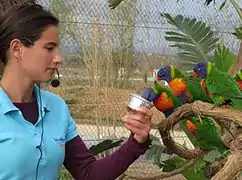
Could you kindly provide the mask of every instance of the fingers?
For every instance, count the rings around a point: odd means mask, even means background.
[[[151,129],[151,118],[153,114],[149,109],[145,108],[141,108],[137,110],[135,110],[135,113],[124,116],[123,119],[125,127],[133,133],[136,140],[141,143],[147,138],[149,133]],[[132,111],[134,112],[133,109]]]
[[[134,134],[141,139],[140,140],[139,142],[142,142],[143,138],[144,140],[146,139],[148,135],[150,130],[149,126],[145,126],[142,128],[140,128],[129,123],[126,123],[124,124],[127,129],[128,129]]]
[[[135,113],[124,116],[123,120],[127,122],[128,122],[128,119],[131,119],[139,122],[145,124],[147,123],[149,126],[151,123],[151,119],[153,115],[152,111],[146,108],[141,108],[137,110],[135,110]]]
[[[136,115],[127,115],[126,117],[125,115],[123,119],[124,123],[129,124],[136,127],[141,128],[143,128],[147,123],[144,122],[144,121],[140,116]]]
[[[137,110],[136,111],[137,113],[145,116],[148,118],[151,118],[153,116],[153,112],[149,109],[142,107]]]
[[[135,139],[139,141],[137,142],[143,142],[147,138],[149,133],[151,129],[151,124],[146,123],[146,124],[143,123],[139,121],[131,119],[127,119],[126,121],[124,118],[124,126],[133,133],[137,138]]]
[[[131,109],[128,107],[126,107],[129,112],[133,112],[133,114],[138,114],[148,117],[146,118],[151,118],[153,116],[153,112],[149,109],[144,107],[142,107],[136,110],[135,109]]]

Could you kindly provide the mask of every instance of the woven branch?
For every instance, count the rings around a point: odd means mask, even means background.
[[[219,121],[223,121],[234,122],[237,124],[242,125],[242,111],[223,108],[218,107],[213,104],[206,103],[201,101],[196,101],[190,104],[186,104],[180,107],[171,115],[166,119],[161,122],[158,126],[159,131],[164,144],[177,155],[186,159],[194,159],[203,155],[204,153],[201,149],[190,150],[185,147],[175,143],[170,135],[170,132],[173,126],[179,122],[183,117],[187,117],[194,114],[201,116],[208,116],[213,118]],[[226,180],[230,180],[234,178],[238,172],[242,171],[242,132],[238,131],[235,136],[236,137],[233,141],[228,141],[227,144],[231,151],[231,155],[229,155],[225,164],[219,172],[215,174],[212,180],[219,180],[221,179]]]

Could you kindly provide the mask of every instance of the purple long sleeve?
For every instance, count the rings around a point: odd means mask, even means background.
[[[134,139],[132,134],[127,141],[116,151],[111,155],[102,159],[96,160],[95,158],[89,151],[82,140],[79,136],[73,139],[66,144],[66,154],[64,164],[65,166],[76,180],[113,180],[123,173],[128,167],[148,149],[149,145],[149,138],[144,144],[140,144]]]

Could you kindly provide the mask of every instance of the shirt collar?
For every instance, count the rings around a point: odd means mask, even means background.
[[[0,87],[0,112],[1,114],[5,114],[12,111],[16,111],[19,110],[13,103],[6,93],[2,87]],[[48,104],[48,100],[44,95],[40,89],[39,86],[35,85],[34,86],[33,90],[36,97],[38,103],[38,107],[42,107],[42,110],[45,110],[50,111],[50,108]]]

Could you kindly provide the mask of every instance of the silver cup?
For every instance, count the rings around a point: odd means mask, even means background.
[[[154,106],[153,103],[152,103],[147,100],[136,94],[130,94],[130,100],[128,106],[130,109],[134,110],[138,110],[138,108],[143,107],[150,109]]]

